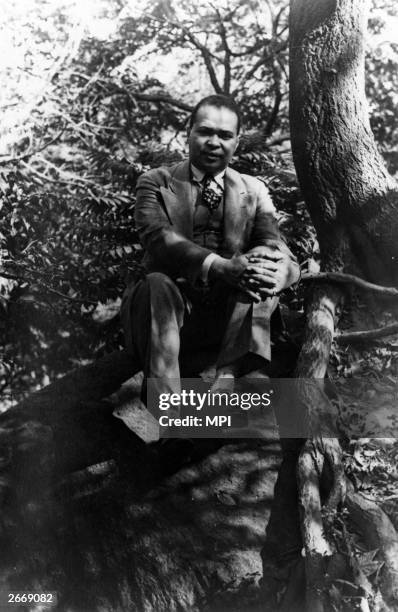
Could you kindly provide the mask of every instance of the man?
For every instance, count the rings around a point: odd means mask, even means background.
[[[239,141],[240,121],[239,109],[230,98],[217,95],[203,98],[193,110],[188,133],[189,160],[171,166],[154,169],[141,176],[137,184],[136,225],[145,253],[146,278],[130,286],[123,297],[122,316],[128,349],[140,360],[145,376],[155,380],[159,392],[178,391],[180,372],[179,360],[190,359],[194,352],[211,348],[217,353],[217,373],[214,388],[228,388],[235,377],[250,369],[258,369],[271,359],[270,338],[270,318],[277,305],[279,292],[299,280],[299,267],[280,235],[272,202],[264,184],[251,176],[240,174],[228,167]]]

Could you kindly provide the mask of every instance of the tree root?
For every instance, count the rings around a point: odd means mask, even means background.
[[[378,557],[384,562],[380,572],[380,589],[384,600],[391,610],[398,610],[398,535],[391,521],[382,509],[374,502],[365,498],[360,493],[356,493],[351,482],[348,486],[348,491],[346,499],[346,505],[349,511],[349,516],[350,522],[355,530],[359,532],[364,542],[370,550],[379,549]]]
[[[322,505],[320,490],[322,485],[321,474],[323,458],[307,449],[302,451],[298,460],[298,476],[300,515],[303,545],[302,554],[291,567],[288,583],[279,612],[324,612],[328,610],[346,610],[347,600],[364,612],[369,612],[369,609],[383,611],[398,610],[398,536],[394,527],[386,514],[375,502],[368,500],[355,491],[351,482],[347,481],[347,493],[344,504],[348,511],[348,517],[342,522],[344,547],[344,551],[339,550],[329,536],[325,527],[325,505]],[[361,562],[351,544],[351,539],[346,524],[354,531],[359,534],[363,543],[369,551],[377,551],[377,558],[380,562],[378,584],[380,591],[376,592],[361,566]]]
[[[375,600],[375,593],[354,555],[337,550],[326,528],[325,518],[331,514],[344,499],[346,482],[334,414],[334,409],[324,390],[323,378],[325,374],[341,296],[336,288],[324,285],[315,288],[308,308],[306,337],[297,363],[296,402],[305,418],[308,438],[297,455],[297,478],[300,521],[303,548],[302,552],[305,581],[304,609],[308,612],[324,612],[331,609],[336,609],[345,598],[351,599],[363,612],[368,611]],[[398,582],[398,542],[394,527],[380,508],[350,490],[347,500],[347,505],[357,524],[365,526],[364,541],[374,549],[378,547],[385,566],[381,588],[382,595],[388,604],[395,606]],[[294,584],[289,585],[285,596],[289,601],[293,592],[297,593],[297,570],[290,577]],[[285,600],[282,609],[288,611],[288,605]]]
[[[347,284],[352,284],[364,290],[375,292],[379,294],[394,297],[398,297],[398,289],[394,287],[387,287],[368,282],[364,279],[357,276],[340,272],[323,272],[319,273],[304,273],[300,279],[304,281],[318,281],[333,282]]]
[[[355,342],[359,341],[359,342],[371,340],[392,335],[398,332],[398,323],[393,324],[389,325],[383,327],[370,330],[349,332],[339,333],[335,335],[334,340],[337,342],[342,343]]]

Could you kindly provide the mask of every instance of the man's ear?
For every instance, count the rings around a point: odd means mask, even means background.
[[[240,141],[240,135],[237,135],[235,149],[234,148],[234,153],[235,153],[239,145]]]

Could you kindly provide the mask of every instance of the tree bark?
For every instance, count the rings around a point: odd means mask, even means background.
[[[113,407],[109,401],[98,402],[98,395],[108,395],[134,373],[135,366],[125,352],[117,352],[67,375],[0,416],[0,562],[3,591],[56,592],[60,610],[130,610],[163,611],[233,609],[228,600],[237,581],[245,594],[249,577],[256,575],[256,565],[279,451],[271,442],[269,450],[255,440],[232,444],[218,454],[219,440],[197,448],[204,455],[166,480],[182,451],[172,448],[158,456],[149,448],[135,460],[128,457],[124,470],[116,470],[114,459],[120,449],[132,453],[140,441],[111,414]],[[141,474],[142,490],[136,486],[137,472]],[[83,469],[100,460],[102,464]],[[121,391],[121,401],[128,401]]]
[[[316,230],[320,247],[322,272],[354,273],[379,284],[390,286],[397,281],[398,243],[395,238],[398,227],[398,197],[396,185],[388,174],[371,132],[364,86],[364,39],[368,4],[367,0],[290,0],[290,118],[292,150],[299,183]],[[297,363],[296,376],[304,380],[298,387],[297,400],[302,406],[314,437],[305,443],[298,460],[298,493],[305,558],[307,588],[306,601],[308,610],[324,610],[326,604],[319,587],[326,555],[333,555],[324,536],[321,513],[320,476],[324,465],[331,467],[333,476],[329,488],[328,507],[334,507],[344,494],[344,479],[337,433],[331,429],[326,440],[319,427],[319,407],[326,403],[322,380],[326,374],[331,346],[345,297],[343,285],[336,283],[315,283],[307,294],[306,323],[303,344]],[[309,378],[318,379],[318,392],[304,382]]]
[[[17,511],[22,511],[41,490],[44,494],[66,474],[117,457],[120,449],[127,448],[131,453],[145,444],[112,415],[113,405],[99,400],[117,390],[122,383],[138,371],[138,366],[126,351],[116,351],[91,364],[73,371],[24,400],[15,407],[9,409],[0,415],[0,502],[3,516],[10,516]]]
[[[374,502],[365,498],[354,490],[351,484],[347,497],[347,505],[350,515],[350,520],[356,532],[361,534],[363,540],[370,550],[374,550],[378,549],[378,556],[383,563],[381,568],[380,577],[381,588],[384,600],[392,610],[396,610],[398,605],[398,538],[396,530],[388,517],[380,507]]]
[[[125,350],[113,352],[104,356],[91,364],[84,366],[72,371],[56,381],[30,396],[18,404],[8,416],[18,418],[25,416],[29,418],[50,423],[59,419],[60,414],[65,411],[69,413],[78,410],[82,402],[97,401],[108,396],[119,388],[123,382],[138,372],[140,368],[132,356]]]
[[[398,201],[396,184],[389,175],[377,147],[370,127],[364,83],[364,38],[369,4],[367,0],[291,0],[290,29],[290,113],[292,148],[296,169],[301,188],[318,235],[324,270],[340,271],[354,265],[370,280],[393,284],[397,279],[398,244],[395,238],[398,226]]]

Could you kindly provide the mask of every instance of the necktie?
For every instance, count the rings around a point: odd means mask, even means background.
[[[209,174],[206,174],[203,180],[203,187],[201,199],[201,203],[208,208],[210,212],[214,211],[218,208],[220,204],[222,199],[222,195],[216,191],[212,185],[213,180],[213,176]]]

